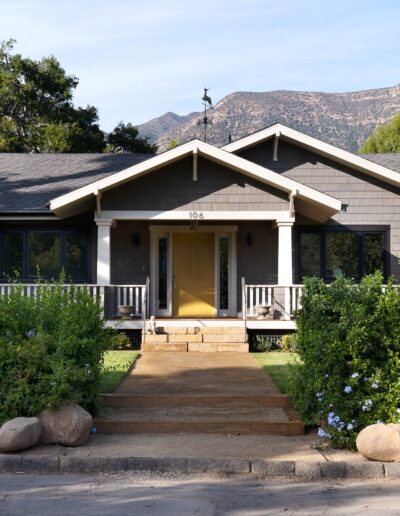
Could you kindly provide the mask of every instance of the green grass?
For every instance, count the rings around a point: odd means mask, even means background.
[[[300,367],[300,364],[296,360],[296,355],[292,353],[271,351],[273,352],[259,353],[254,353],[254,355],[265,371],[269,374],[280,391],[284,394],[288,393],[290,374],[290,370],[289,363],[294,367]]]
[[[115,391],[124,376],[130,367],[136,360],[140,352],[127,350],[123,350],[121,351],[106,351],[104,358],[104,364],[101,379],[101,393],[111,393]]]

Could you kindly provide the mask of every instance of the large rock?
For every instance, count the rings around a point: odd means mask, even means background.
[[[8,421],[0,427],[0,452],[10,452],[24,450],[36,445],[39,441],[41,433],[41,425],[39,419],[36,417],[18,417]]]
[[[380,424],[373,424],[363,429],[358,435],[356,441],[357,448],[360,454],[369,459],[377,461],[391,462],[396,461],[400,461],[400,433],[395,426]]]
[[[78,405],[74,404],[62,405],[57,411],[43,410],[38,416],[42,426],[41,442],[45,444],[60,444],[68,446],[79,446],[85,443],[88,438],[92,425],[92,417],[88,412]]]

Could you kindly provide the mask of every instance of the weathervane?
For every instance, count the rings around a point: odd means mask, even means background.
[[[207,116],[207,109],[214,109],[211,98],[209,97],[207,93],[209,88],[204,88],[204,94],[202,98],[203,103],[204,107],[204,114],[203,118],[198,120],[198,125],[204,125],[204,141],[207,142],[207,126],[211,124],[212,122]]]

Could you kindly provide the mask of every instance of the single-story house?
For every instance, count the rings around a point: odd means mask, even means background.
[[[64,268],[68,279],[79,284],[90,284],[94,293],[101,292],[106,316],[113,326],[120,305],[131,305],[136,316],[122,322],[122,328],[141,329],[144,319],[154,315],[157,320],[238,321],[248,327],[276,330],[294,329],[292,313],[300,304],[302,278],[314,274],[330,282],[341,273],[357,279],[376,270],[400,280],[400,154],[355,155],[280,124],[276,124],[220,148],[198,140],[194,140],[158,155],[58,154],[0,154],[0,218],[1,272],[0,294],[6,292],[9,279],[17,272],[21,281],[33,284],[39,267],[41,278],[53,278]],[[271,306],[269,316],[257,320],[256,308],[259,304]]]

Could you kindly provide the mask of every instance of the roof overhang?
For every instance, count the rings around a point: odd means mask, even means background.
[[[58,216],[62,218],[72,215],[76,210],[77,205],[86,204],[106,191],[180,160],[187,156],[198,155],[266,184],[272,187],[287,193],[288,197],[295,197],[295,207],[298,212],[319,222],[323,222],[341,210],[341,201],[263,167],[229,152],[198,140],[194,140],[163,153],[131,167],[54,199],[50,203],[50,210]]]
[[[355,154],[341,149],[278,123],[222,147],[223,150],[234,153],[244,150],[273,137],[279,137],[284,140],[311,151],[363,173],[369,176],[397,187],[400,187],[400,174],[394,171]]]

